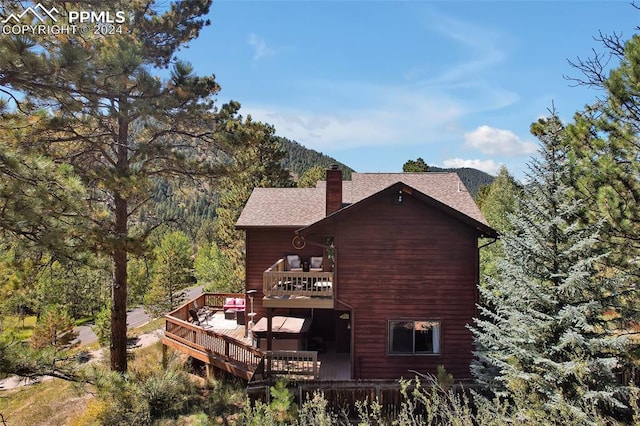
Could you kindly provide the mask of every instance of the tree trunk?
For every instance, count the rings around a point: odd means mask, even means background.
[[[113,251],[114,273],[114,283],[112,293],[111,321],[110,362],[112,371],[127,372],[127,366],[127,255],[124,239],[116,246]],[[126,238],[127,232],[127,202],[118,195],[115,196],[115,212],[116,224],[115,229],[119,239]]]
[[[115,188],[114,195],[114,206],[115,222],[114,231],[117,241],[113,249],[114,279],[112,294],[111,321],[110,362],[112,371],[127,372],[127,275],[128,207],[128,200],[122,196],[119,190]],[[122,178],[127,177],[129,170],[128,133],[128,122],[124,117],[127,110],[125,103],[120,103],[122,115],[118,120],[118,133],[116,175]]]

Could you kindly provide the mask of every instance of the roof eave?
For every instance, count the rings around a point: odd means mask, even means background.
[[[238,230],[261,229],[286,229],[295,230],[303,228],[308,225],[297,224],[299,225],[235,225],[235,229]]]
[[[474,228],[478,233],[478,237],[499,238],[498,232],[486,224],[479,221],[452,207],[437,200],[402,182],[398,182],[357,202],[346,206],[339,210],[312,224],[301,227],[295,231],[296,235],[305,235],[311,233],[316,229],[333,220],[339,216],[352,214],[387,193],[391,193],[397,191],[403,191],[409,195],[414,196],[427,204],[431,205],[449,215]]]

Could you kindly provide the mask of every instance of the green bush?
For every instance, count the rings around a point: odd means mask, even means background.
[[[286,425],[296,424],[298,409],[294,402],[294,395],[287,387],[287,382],[284,380],[278,380],[275,385],[270,387],[270,397],[271,401],[267,405],[258,400],[253,408],[248,401],[243,414],[244,424],[252,426],[263,426]]]
[[[111,331],[111,312],[110,308],[107,304],[99,311],[95,318],[95,321],[92,329],[96,335],[101,346],[105,346],[110,343]]]
[[[199,397],[189,375],[173,364],[168,369],[144,375],[138,374],[134,371],[124,375],[116,372],[107,372],[100,374],[96,381],[99,397],[104,403],[102,411],[99,416],[100,421],[107,425],[150,425],[161,418],[174,417],[189,411],[192,402]]]
[[[355,412],[350,419],[347,413],[337,413],[331,410],[323,394],[317,392],[303,403],[298,411],[293,403],[293,393],[286,388],[285,382],[279,381],[271,389],[271,401],[268,405],[258,401],[252,408],[247,402],[241,424],[259,426],[290,425],[319,426],[356,424],[360,425],[397,426],[411,425],[418,426],[474,426],[479,425],[504,426],[517,424],[532,425],[609,425],[640,424],[640,411],[638,405],[640,390],[631,386],[626,399],[630,408],[625,418],[612,418],[602,413],[595,405],[576,407],[565,401],[560,400],[551,405],[533,400],[530,395],[522,394],[509,398],[490,398],[475,392],[448,386],[448,375],[441,372],[440,377],[428,377],[423,381],[417,379],[400,381],[402,402],[397,413],[392,418],[385,414],[384,407],[377,401],[368,402],[358,401],[355,405]]]

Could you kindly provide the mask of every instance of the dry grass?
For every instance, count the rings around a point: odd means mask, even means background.
[[[36,384],[0,392],[0,411],[8,425],[65,425],[72,426],[99,425],[97,419],[103,408],[103,403],[94,396],[95,388],[90,385],[80,385],[56,379],[52,379]],[[148,347],[134,350],[129,362],[129,369],[144,375],[154,374],[162,369],[162,344],[158,342]],[[161,425],[221,424],[225,423],[224,417],[209,419],[201,412],[191,415],[183,415],[178,419],[162,421]],[[221,406],[232,406],[240,404],[244,401],[243,393],[236,391],[223,391],[217,387],[213,393],[221,400],[209,402]],[[164,325],[164,319],[159,319],[129,333],[131,337],[156,330]],[[207,380],[195,378],[197,385],[204,398],[209,398],[213,395],[205,396],[213,390]],[[108,365],[104,361],[92,367],[108,369]],[[170,357],[182,355],[169,351]],[[230,410],[237,412],[240,408]],[[85,345],[82,349],[88,349]]]
[[[101,402],[94,397],[95,389],[90,385],[80,385],[57,379],[43,381],[34,385],[22,386],[12,390],[0,391],[0,411],[8,425],[67,425],[71,426],[98,425],[97,418],[102,407]],[[130,362],[130,368],[149,374],[153,371],[161,368],[162,345],[158,343],[136,351]]]
[[[94,397],[86,391],[91,389],[83,389],[74,384],[56,379],[52,379],[37,384],[21,387],[16,389],[0,392],[0,411],[3,415],[7,425],[73,425],[74,419],[83,416]],[[95,424],[95,419],[86,418],[82,424],[88,425]]]
[[[161,317],[153,320],[144,325],[128,331],[128,336],[133,337],[143,334],[149,333],[160,329],[164,329],[166,321],[165,319]]]
[[[22,341],[27,340],[32,336],[35,326],[37,318],[34,316],[19,317],[15,315],[9,315],[2,318],[1,329],[4,334],[11,335],[16,340]]]
[[[68,425],[72,426],[81,425],[98,425],[96,420],[101,408],[101,404],[94,396],[94,388],[89,385],[80,385],[57,379],[46,379],[39,383],[20,387],[15,389],[0,391],[0,411],[8,425]],[[161,362],[161,345],[157,344],[147,348],[136,350],[130,364],[133,368],[146,368],[143,366],[158,366]],[[138,335],[158,328],[161,323],[153,322],[148,324],[142,329],[131,330],[133,335]],[[99,344],[95,343],[81,348],[74,348],[72,352],[83,350],[90,351],[98,348]],[[33,328],[29,321],[25,321],[25,329]]]

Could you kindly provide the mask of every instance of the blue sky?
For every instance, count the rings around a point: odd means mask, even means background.
[[[239,100],[243,114],[274,125],[278,134],[327,154],[361,172],[400,172],[404,162],[421,156],[428,164],[447,167],[471,166],[494,174],[502,163],[519,178],[538,145],[529,132],[529,124],[546,113],[552,102],[565,122],[599,94],[593,89],[574,87],[563,76],[579,76],[566,59],[586,58],[601,47],[593,38],[599,33],[622,32],[625,38],[632,36],[640,14],[627,1],[499,1],[451,2],[421,1],[270,1],[214,0],[209,17],[213,23],[179,56],[193,63],[197,74],[215,74],[222,88],[218,101]]]

